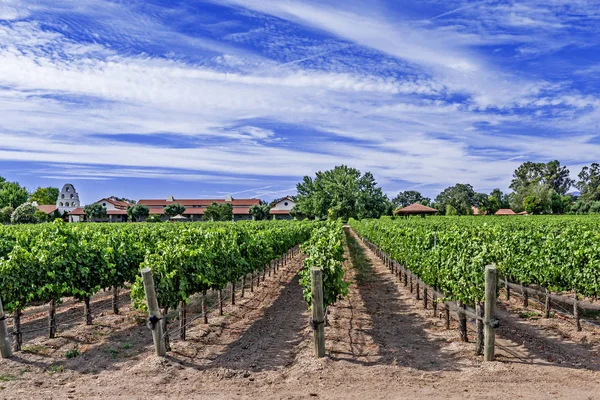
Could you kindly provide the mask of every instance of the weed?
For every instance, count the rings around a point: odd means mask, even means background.
[[[50,352],[48,350],[45,346],[41,345],[24,345],[26,346],[22,346],[21,350],[25,353],[35,354],[46,355]]]
[[[133,346],[133,344],[128,342],[125,342],[122,347],[123,349],[128,350],[126,349],[131,349]]]
[[[64,365],[58,364],[53,364],[48,367],[48,372],[51,376],[52,375],[58,372],[63,372],[64,370]]]
[[[78,348],[76,347],[70,350],[69,350],[65,353],[65,357],[68,359],[74,358],[79,356],[81,354]]]
[[[115,359],[118,357],[118,350],[113,348],[104,348],[103,350],[110,358]]]
[[[0,375],[0,381],[5,382],[11,381],[16,379],[18,378],[12,375]]]
[[[534,311],[522,311],[520,312],[519,313],[519,317],[523,319],[534,318],[541,316],[538,313]]]

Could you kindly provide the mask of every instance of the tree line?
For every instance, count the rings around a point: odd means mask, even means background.
[[[350,219],[375,218],[385,215],[392,215],[401,208],[416,203],[435,208],[443,215],[473,215],[475,207],[480,214],[493,214],[500,209],[511,209],[516,213],[524,211],[530,214],[600,213],[600,164],[596,163],[583,167],[576,180],[570,178],[570,170],[555,160],[545,163],[525,162],[514,171],[513,178],[509,187],[512,191],[508,194],[497,188],[488,193],[478,193],[469,183],[458,183],[445,189],[433,199],[423,196],[420,192],[413,190],[402,191],[390,199],[377,184],[372,174],[368,172],[362,174],[359,170],[343,165],[324,172],[318,171],[314,178],[306,175],[297,186],[297,204],[293,211],[294,215],[317,219],[332,218]],[[567,193],[573,186],[580,191],[580,195]]]

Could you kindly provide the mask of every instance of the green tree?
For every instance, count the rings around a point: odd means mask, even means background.
[[[254,205],[250,207],[249,208],[249,212],[252,216],[254,220],[265,220],[269,218],[271,206],[268,204],[260,204],[258,205]]]
[[[178,203],[174,203],[166,206],[164,210],[165,215],[170,216],[168,217],[173,217],[177,215],[183,215],[185,208],[184,206]]]
[[[457,209],[450,204],[447,204],[445,208],[445,214],[448,216],[454,216],[458,215],[458,213]]]
[[[447,210],[447,206],[450,205],[456,210],[457,215],[468,215],[472,214],[472,206],[476,205],[476,194],[473,188],[470,184],[457,184],[454,186],[447,188],[436,197],[436,207],[440,210]]]
[[[4,207],[9,206],[15,208],[15,209],[26,202],[29,196],[29,194],[25,188],[20,186],[17,182],[2,182],[0,189],[0,207]]]
[[[0,223],[5,224],[7,224],[11,222],[11,216],[14,211],[13,207],[8,206],[1,209],[0,210]]]
[[[214,202],[206,208],[203,215],[203,219],[209,221],[231,221],[233,217],[233,206],[229,203],[219,203]]]
[[[36,223],[37,221],[35,215],[37,208],[30,203],[23,203],[15,209],[11,216],[11,224],[19,224]]]
[[[524,198],[523,203],[525,210],[528,214],[541,214],[544,210],[544,208],[542,204],[542,199],[537,196],[531,195]]]
[[[351,218],[378,217],[390,210],[389,201],[377,185],[372,174],[368,172],[361,176],[360,170],[341,165],[330,170],[317,172],[315,178],[305,176],[301,182],[297,184],[297,202],[294,213],[310,218],[327,219],[330,211],[334,219],[342,218],[343,221]]]
[[[555,160],[547,163],[536,163],[528,161],[519,166],[514,172],[510,187],[517,195],[515,198],[517,204],[519,196],[523,202],[524,198],[531,195],[536,196],[540,193],[540,186],[546,193],[540,197],[551,196],[551,191],[564,196],[574,182],[569,176],[569,171],[565,166],[561,166],[559,161]]]
[[[148,217],[150,213],[150,211],[148,207],[144,205],[134,205],[136,206],[131,206],[127,207],[127,214],[130,221],[134,221],[137,222],[142,220]]]
[[[36,202],[41,205],[46,204],[56,204],[59,194],[59,189],[54,187],[39,187],[30,195],[29,200],[31,202]]]
[[[600,164],[596,163],[593,163],[589,166],[584,166],[578,175],[579,181],[574,185],[580,192],[583,199],[588,202],[600,200]]]
[[[391,200],[395,207],[405,207],[409,205],[417,203],[422,205],[429,206],[431,202],[431,199],[423,196],[420,192],[412,190],[407,190],[409,191],[399,192],[398,195]]]
[[[34,212],[34,217],[37,223],[41,223],[48,222],[49,220],[49,215],[44,212],[40,210],[36,210],[35,214]]]
[[[107,211],[105,207],[104,207],[100,204],[95,203],[93,204],[87,205],[84,207],[84,211],[87,219],[90,221],[106,218],[107,214]]]

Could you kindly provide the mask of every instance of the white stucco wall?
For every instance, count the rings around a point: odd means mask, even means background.
[[[65,211],[70,212],[76,208],[80,207],[80,201],[79,196],[77,192],[72,184],[66,183],[60,191],[56,205],[58,210],[62,215]]]
[[[275,204],[272,208],[272,209],[277,210],[292,210],[296,203],[289,199],[283,199],[283,200]]]

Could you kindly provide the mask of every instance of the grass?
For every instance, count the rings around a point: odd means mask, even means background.
[[[25,345],[20,349],[25,353],[35,354],[42,355],[48,355],[49,351],[45,346],[41,345]]]
[[[65,357],[68,359],[74,358],[79,356],[81,354],[78,348],[76,347],[70,350],[69,350],[65,353]]]
[[[104,352],[112,359],[116,359],[118,356],[118,350],[111,347],[109,348],[104,348],[103,351]]]
[[[0,381],[3,382],[7,382],[12,381],[18,379],[18,378],[12,375],[0,375]]]
[[[356,271],[356,278],[357,282],[362,282],[367,281],[372,272],[372,265],[365,252],[363,248],[355,237],[347,229],[345,230],[346,242],[349,250],[350,258],[352,262],[353,267]]]
[[[540,314],[538,312],[532,311],[522,311],[520,312],[519,313],[519,317],[523,319],[535,318],[540,317]]]
[[[122,346],[123,349],[127,350],[132,348],[133,346],[133,344],[128,342],[125,342]]]
[[[64,370],[64,365],[60,364],[53,364],[48,367],[48,372],[51,376],[52,375],[58,372],[63,372]]]

